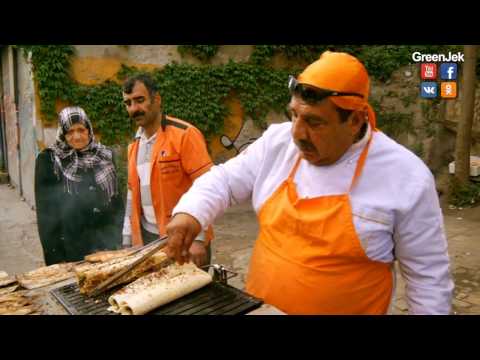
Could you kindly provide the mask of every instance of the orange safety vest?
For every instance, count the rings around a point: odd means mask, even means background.
[[[194,180],[209,170],[213,164],[207,150],[203,136],[198,129],[184,121],[167,116],[162,122],[162,126],[157,132],[157,138],[153,147],[150,165],[150,186],[152,199],[156,220],[160,234],[165,234],[167,225],[171,217],[172,212],[182,195],[188,191]],[[133,246],[143,245],[141,230],[141,204],[140,181],[137,170],[137,156],[139,145],[139,140],[137,140],[128,146],[128,187],[132,193],[132,211],[131,218],[132,242]],[[205,233],[205,243],[208,244],[213,238],[213,230],[211,225]]]
[[[309,199],[299,199],[293,179],[301,160],[300,156],[288,177],[265,203],[259,211],[260,232],[253,251],[246,287],[246,291],[289,314],[386,314],[391,300],[393,284],[392,264],[373,261],[366,256],[354,227],[352,211],[348,193],[339,195],[322,196]],[[358,161],[349,192],[362,172],[371,140],[372,133]]]

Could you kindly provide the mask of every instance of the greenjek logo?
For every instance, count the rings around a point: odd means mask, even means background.
[[[414,52],[412,55],[412,60],[415,62],[464,62],[464,54],[460,52],[454,53],[450,52],[447,54],[423,54],[420,52]]]
[[[436,98],[440,95],[441,99],[452,99],[457,97],[458,91],[457,81],[458,75],[458,62],[464,62],[464,54],[459,52],[455,53],[450,52],[447,54],[423,54],[420,52],[414,52],[411,59],[415,62],[421,62],[420,67],[420,78],[423,80],[420,84],[420,96],[423,98]],[[438,77],[441,81],[437,83]]]

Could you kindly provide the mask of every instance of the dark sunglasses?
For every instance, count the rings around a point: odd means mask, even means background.
[[[316,103],[330,96],[354,96],[364,98],[362,94],[347,92],[340,92],[329,90],[322,89],[318,88],[308,85],[300,84],[294,76],[290,75],[288,83],[288,88],[291,94],[300,96],[305,102],[310,103]]]

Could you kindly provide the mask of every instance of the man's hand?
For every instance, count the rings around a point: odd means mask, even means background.
[[[207,249],[203,241],[195,240],[192,244],[189,251],[191,260],[199,267],[206,265],[207,261]]]
[[[192,244],[201,230],[201,224],[192,216],[185,213],[177,213],[167,225],[166,230],[168,237],[167,245],[165,249],[166,254],[171,258],[173,258],[181,265],[184,263],[189,261],[190,255],[189,251]]]

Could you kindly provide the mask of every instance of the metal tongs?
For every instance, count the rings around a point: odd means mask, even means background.
[[[152,256],[154,254],[165,246],[167,242],[168,236],[164,236],[132,252],[129,256],[137,254],[137,253],[146,249],[150,250],[147,252],[138,259],[128,266],[104,281],[97,286],[89,295],[91,297],[95,297],[107,290],[109,286],[121,277],[128,273]],[[167,259],[161,263],[159,267],[164,267],[170,265],[174,261],[171,259]]]

